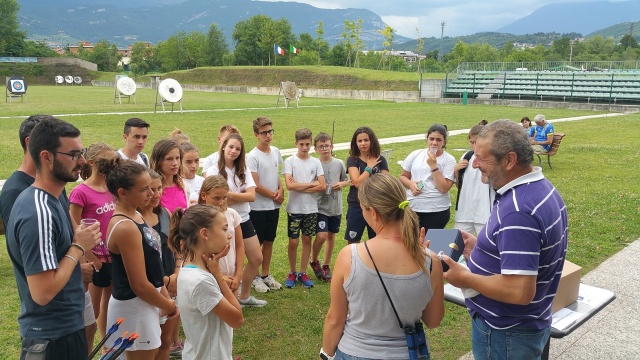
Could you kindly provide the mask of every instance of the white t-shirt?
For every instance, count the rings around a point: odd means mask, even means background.
[[[192,179],[183,178],[183,182],[186,184],[189,191],[189,199],[191,203],[197,203],[199,196],[200,190],[204,181],[203,177],[198,175],[194,175],[196,176]]]
[[[283,174],[291,174],[294,180],[299,183],[310,183],[316,181],[319,176],[324,176],[324,172],[320,160],[313,157],[303,160],[294,154],[284,161]],[[317,200],[318,198],[318,193],[307,193],[295,191],[289,191],[288,200],[286,207],[287,212],[291,214],[312,214],[318,212]]]
[[[245,166],[245,183],[240,185],[240,181],[236,175],[234,169],[231,169],[225,166],[227,177],[227,182],[229,186],[229,192],[244,193],[247,189],[256,187],[255,183],[249,169]],[[233,205],[229,205],[229,207],[235,209],[240,216],[243,222],[249,221],[250,203],[248,202],[243,202]],[[220,174],[218,168],[216,163],[216,165],[209,167],[206,172],[208,176]]]
[[[412,195],[411,191],[407,188],[407,197],[410,203],[410,207],[417,212],[437,212],[447,210],[451,205],[451,200],[448,192],[443,194],[436,188],[431,170],[427,163],[428,149],[420,149],[409,154],[402,164],[403,170],[410,172],[412,181],[423,181],[424,186],[421,192],[416,196]],[[439,170],[445,178],[454,181],[454,168],[456,164],[456,158],[444,151],[441,155],[436,158],[437,166]]]
[[[180,310],[183,327],[186,337],[182,358],[186,360],[196,359],[201,360],[232,360],[233,329],[212,312],[213,308],[222,300],[223,296],[216,280],[210,273],[199,268],[188,265],[180,270],[178,277],[177,300]]]
[[[494,198],[495,198],[495,191],[487,184],[482,183],[481,178],[482,174],[480,170],[471,165],[475,158],[474,154],[469,160],[468,166],[465,171],[460,195],[458,202],[458,209],[455,215],[455,222],[469,222],[481,224],[486,223],[489,218]],[[463,153],[461,160],[465,157]]]
[[[214,152],[202,160],[201,165],[201,166],[203,170],[203,174],[205,173],[208,175],[212,175],[207,172],[208,169],[212,166],[217,166],[217,165],[219,158],[219,152]]]
[[[251,150],[247,155],[246,160],[249,170],[253,173],[257,173],[260,184],[273,192],[277,192],[279,178],[280,174],[278,170],[280,165],[283,163],[282,157],[278,148],[272,146],[269,153],[263,152],[256,147]],[[251,210],[262,211],[278,209],[280,205],[274,202],[272,198],[268,198],[261,195],[256,192],[256,200],[250,206]]]
[[[235,228],[240,225],[241,221],[239,214],[235,210],[231,208],[227,208],[227,211],[225,211],[225,216],[227,217],[228,225],[228,232],[231,234],[230,247],[228,254],[224,257],[219,260],[219,264],[222,274],[226,276],[234,276],[236,269],[236,257],[235,234]]]
[[[124,154],[121,148],[116,153],[120,156],[119,157],[125,160],[134,160],[134,161],[147,167],[151,165],[147,162],[149,161],[147,156],[143,153],[139,153],[135,159],[131,159]],[[147,161],[146,163],[143,159],[143,157],[148,160]]]

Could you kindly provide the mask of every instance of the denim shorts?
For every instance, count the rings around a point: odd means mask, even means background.
[[[340,349],[336,349],[335,360],[381,360],[379,359],[373,359],[361,357],[352,356],[344,353],[345,352],[340,351]],[[431,356],[427,355],[421,355],[423,356],[419,358],[422,360],[429,360]],[[407,353],[407,358],[408,360],[409,356]]]
[[[550,335],[550,326],[543,329],[510,328],[503,330],[498,330],[487,325],[483,318],[475,315],[472,319],[472,345],[474,358],[477,360],[489,359],[522,360],[529,360],[540,359]]]

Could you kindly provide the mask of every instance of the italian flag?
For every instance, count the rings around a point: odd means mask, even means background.
[[[274,53],[279,54],[279,55],[284,56],[285,54],[284,49],[283,49],[277,45],[275,43],[274,45]]]
[[[296,48],[292,45],[290,43],[290,52],[296,54],[300,52],[300,50]]]

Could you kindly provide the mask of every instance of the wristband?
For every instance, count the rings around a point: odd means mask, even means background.
[[[320,351],[320,355],[319,353],[320,359],[325,360],[333,360],[335,359],[335,355],[333,356],[328,355],[321,347]]]
[[[72,256],[68,254],[65,254],[64,257],[67,258],[71,259],[75,264],[76,265],[78,264],[78,260],[77,260]]]
[[[85,252],[84,248],[80,245],[77,243],[72,243],[71,246],[74,247],[75,247],[81,250],[82,252],[83,257],[85,253]]]
[[[436,167],[437,168],[431,169],[431,171],[432,173],[437,171],[440,169]]]
[[[93,263],[91,263],[91,266],[94,272],[94,273],[98,273],[101,271],[97,269]]]
[[[368,172],[371,176],[372,173],[372,169],[368,166],[367,165],[364,169],[364,171]]]

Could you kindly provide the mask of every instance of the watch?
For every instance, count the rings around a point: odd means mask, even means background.
[[[321,347],[320,352],[320,359],[325,360],[333,360],[335,357],[335,355],[333,356],[328,355]]]

